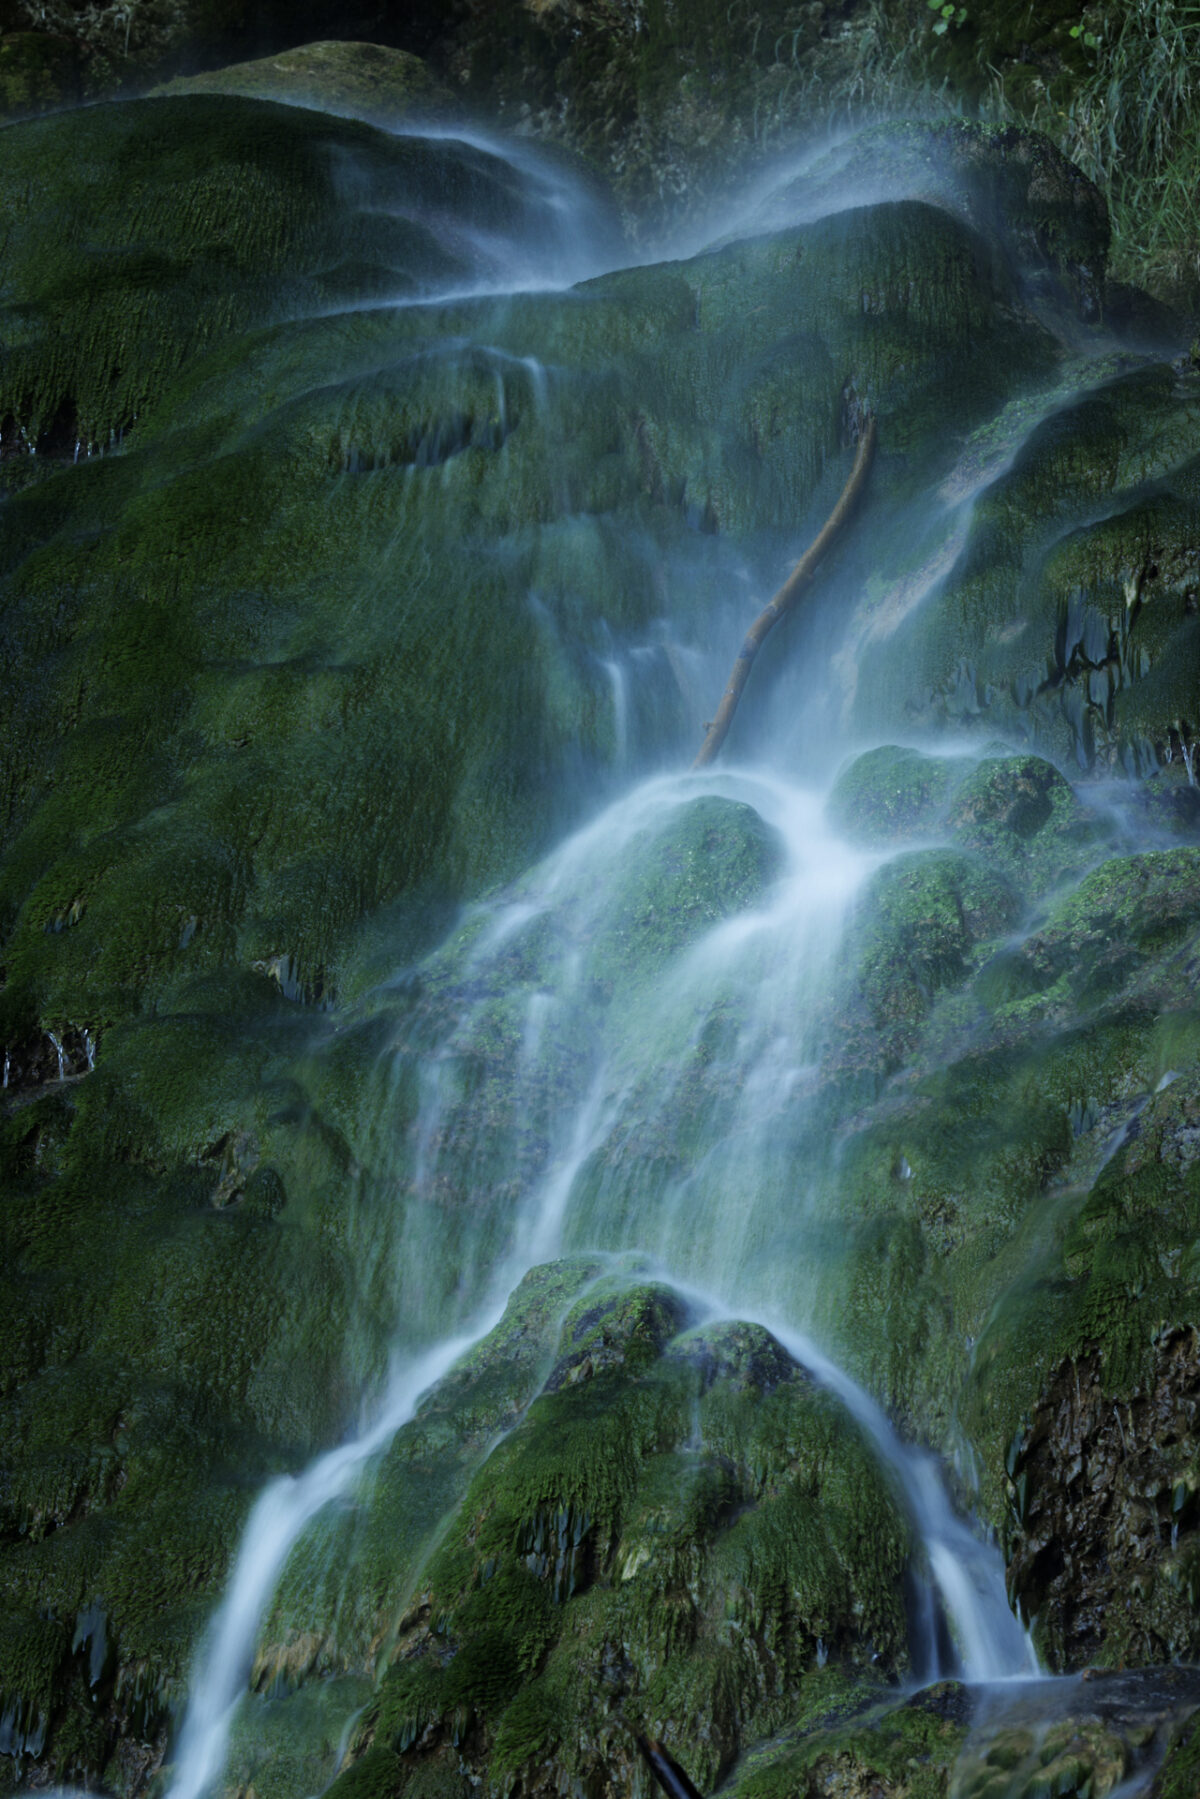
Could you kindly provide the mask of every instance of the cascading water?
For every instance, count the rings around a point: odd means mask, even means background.
[[[775,1221],[786,1189],[795,1190],[797,1162],[777,1145],[781,1124],[811,1078],[819,1050],[805,1015],[815,1003],[855,890],[879,859],[848,849],[823,825],[820,798],[759,771],[726,771],[707,777],[660,777],[635,789],[571,839],[514,892],[475,911],[460,933],[467,984],[483,994],[419,1068],[420,1101],[413,1130],[413,1180],[420,1195],[437,1189],[440,1157],[461,1154],[468,1123],[454,1112],[441,1075],[484,1021],[497,979],[535,936],[541,945],[538,970],[515,998],[525,1018],[515,1053],[515,1116],[534,1111],[547,1060],[566,1038],[588,1044],[573,1077],[576,1098],[559,1112],[543,1170],[517,1205],[504,1252],[481,1274],[468,1322],[453,1336],[404,1364],[364,1434],[264,1493],[250,1518],[226,1599],[212,1625],[177,1746],[171,1799],[200,1799],[217,1778],[265,1606],[289,1552],[316,1513],[338,1496],[413,1412],[422,1394],[495,1324],[508,1293],[528,1270],[567,1251],[645,1251],[684,1289],[704,1289],[703,1310],[760,1321],[847,1406],[899,1484],[919,1536],[936,1598],[919,1621],[914,1656],[931,1679],[947,1671],[939,1650],[939,1604],[948,1620],[964,1677],[989,1682],[1037,1673],[1037,1659],[1006,1603],[1001,1559],[955,1514],[934,1457],[901,1441],[871,1397],[803,1332],[805,1299],[787,1301],[809,1232],[803,1195],[783,1253]],[[746,822],[762,819],[778,837],[779,861],[759,907],[714,926],[651,977],[648,992],[603,1017],[594,997],[621,872],[664,841],[695,806],[712,804]],[[648,1099],[663,1060],[684,1061],[712,1014],[739,994],[744,1000],[726,1054],[730,1081],[704,1156],[650,1193],[639,1134],[668,1119],[680,1095],[669,1085]],[[601,1180],[587,1171],[602,1159],[610,1170]]]
[[[179,1799],[226,1787],[301,1799],[352,1756],[350,1781],[440,1799],[500,1775],[586,1788],[630,1772],[632,1728],[687,1732],[705,1785],[777,1730],[806,1732],[833,1685],[895,1711],[925,1703],[884,1682],[957,1673],[1010,1688],[1036,1664],[1006,1600],[999,1553],[967,1524],[971,1480],[950,1488],[929,1445],[978,1465],[979,1512],[1006,1525],[1013,1589],[1066,1666],[1082,1660],[1042,1551],[1054,1519],[1044,1415],[1058,1366],[1117,1316],[1116,1352],[1173,1310],[1180,1241],[1126,1292],[1109,1190],[1188,1096],[1185,1031],[1153,1035],[1196,851],[1141,858],[1153,793],[1106,823],[1063,766],[1155,766],[1174,628],[1149,565],[1128,576],[1143,504],[1194,455],[1194,380],[1069,325],[1028,230],[997,225],[995,177],[1007,143],[952,132],[962,204],[940,206],[905,132],[898,184],[881,139],[763,187],[745,241],[549,293],[620,259],[564,182],[490,144],[332,140],[336,223],[252,342],[222,350],[106,468],[62,467],[55,497],[103,578],[38,636],[48,584],[33,582],[30,638],[126,668],[128,543],[159,541],[197,613],[179,629],[177,793],[146,773],[147,816],[65,850],[24,912],[9,1011],[55,1027],[4,1083],[60,1087],[16,1145],[24,1210],[114,1223],[114,1280],[74,1267],[98,1379],[78,1431],[54,1366],[13,1417],[63,1426],[16,1496],[23,1542],[2,1547],[42,1672],[0,1692],[5,1752],[93,1773],[156,1732],[226,1570],[169,1775]],[[722,770],[684,775],[747,622],[828,513],[869,408],[881,445],[860,515],[759,661]],[[1080,918],[1159,956],[1118,1033],[1092,1016],[1116,980],[1114,944],[1080,943]],[[1155,1553],[1191,1552],[1192,1498],[1166,1484]],[[49,1084],[44,1049],[61,1040],[96,1077]],[[231,529],[214,612],[207,532],[218,515]],[[316,1458],[261,1494],[235,1556],[231,1529],[259,1480]],[[1175,1597],[1158,1590],[1136,1626],[1181,1631]],[[162,1548],[161,1615],[147,1619],[140,1570]],[[29,1368],[60,1342],[34,1307]],[[1192,724],[1179,712],[1164,752],[1189,764]],[[212,635],[232,622],[228,661],[209,667]],[[72,894],[70,933],[42,924]]]
[[[780,767],[804,767],[826,783],[841,753],[836,720],[852,683],[861,633],[883,638],[949,576],[967,539],[972,506],[1027,436],[1071,392],[1073,374],[999,421],[983,454],[969,453],[916,516],[911,543],[848,550],[849,581],[871,563],[888,597],[855,636],[821,609],[793,630],[792,656],[835,674],[833,683],[808,675],[800,708],[793,687],[764,675],[744,737],[756,762],[700,776],[659,773],[624,792],[519,882],[472,910],[419,976],[438,996],[438,1025],[400,1023],[391,1055],[398,1159],[408,1203],[397,1257],[414,1285],[412,1313],[452,1318],[452,1333],[429,1348],[408,1341],[363,1433],[263,1493],[250,1518],[225,1599],[211,1626],[173,1756],[171,1799],[198,1799],[218,1781],[264,1613],[288,1556],[318,1512],[346,1494],[435,1382],[492,1327],[525,1272],[562,1254],[639,1252],[707,1314],[760,1322],[847,1408],[900,1489],[921,1545],[926,1598],[914,1623],[913,1664],[930,1679],[957,1670],[970,1681],[993,1683],[1037,1674],[1037,1657],[1007,1604],[1000,1556],[956,1513],[935,1457],[902,1440],[879,1405],[837,1360],[851,1352],[835,1325],[847,1222],[837,1211],[838,1103],[822,1073],[837,1014],[837,979],[858,894],[886,858],[847,846],[825,822],[822,791],[782,778]],[[715,700],[725,671],[724,652],[690,642],[666,615],[650,643],[611,633],[591,656],[617,768],[659,759],[652,715]],[[422,364],[452,382],[459,366],[494,386],[499,455],[505,457],[513,398],[540,418],[547,460],[555,457],[554,370],[468,335],[478,324],[456,294],[430,306]],[[613,258],[554,182],[547,233],[521,250],[492,238],[467,245],[464,259],[480,272],[470,294],[527,289],[577,278]],[[441,1206],[446,1182],[485,1189],[505,1146],[513,1157],[503,1188],[469,1242]],[[702,895],[687,918],[660,915],[664,871],[703,865],[724,856],[723,893]],[[509,1038],[502,1103],[486,1106],[458,1075],[499,1019]],[[738,595],[722,621],[722,637],[735,641],[747,608]],[[413,456],[414,469],[444,461],[455,449],[440,442]],[[725,580],[750,585],[745,569],[725,567]]]
[[[398,1080],[416,1094],[407,1135],[409,1210],[400,1257],[459,1320],[435,1346],[403,1355],[364,1432],[263,1493],[250,1517],[225,1599],[209,1630],[172,1760],[171,1799],[200,1799],[218,1780],[264,1612],[288,1555],[317,1513],[348,1491],[433,1384],[492,1326],[524,1272],[563,1253],[640,1251],[713,1314],[761,1321],[848,1408],[900,1488],[924,1551],[928,1598],[916,1623],[915,1662],[930,1678],[946,1672],[942,1616],[949,1621],[959,1668],[968,1680],[995,1681],[1036,1673],[1036,1657],[1007,1605],[1000,1557],[956,1515],[934,1457],[901,1441],[878,1404],[809,1334],[830,1324],[820,1296],[836,1288],[836,1220],[827,1207],[830,1115],[821,1095],[820,1065],[831,1026],[830,995],[848,912],[881,857],[850,849],[824,823],[821,794],[784,780],[765,763],[698,776],[659,775],[625,793],[514,888],[473,911],[430,969],[448,985],[450,1022],[432,1046],[401,1034],[393,1054]],[[453,1071],[499,1006],[515,1022],[507,1122],[545,1132],[545,1153],[518,1171],[507,1215],[491,1218],[469,1257],[445,1243],[437,1193],[450,1161],[459,1180],[495,1156],[496,1144],[472,1142],[474,1098],[457,1091]],[[619,763],[632,753],[650,682],[665,681],[688,700],[717,691],[722,659],[671,639],[668,623],[660,646],[615,641],[597,661]],[[730,911],[655,944],[655,864],[700,856],[732,830],[732,867]],[[482,292],[576,277],[595,236],[568,207],[557,185],[548,235],[520,276],[510,245],[471,244]],[[828,712],[816,704],[803,718],[766,688],[757,738],[767,749],[832,767]],[[946,482],[941,520],[927,525],[926,571],[898,584],[901,608],[942,578],[956,556],[979,477]],[[455,337],[426,354],[473,357],[495,383],[502,438],[509,381],[522,381],[549,426],[548,375],[536,362]],[[680,1143],[677,1120],[693,1109],[699,1080],[703,1121],[698,1143]]]

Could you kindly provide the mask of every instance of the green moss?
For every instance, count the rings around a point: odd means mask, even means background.
[[[598,977],[604,980],[608,963],[621,980],[642,981],[713,925],[754,903],[783,868],[781,840],[751,807],[713,797],[694,800],[679,809],[665,829],[629,846],[630,870],[606,906],[607,918],[592,952]]]
[[[1085,808],[1060,773],[1050,764],[1034,756],[984,760],[957,787],[947,816],[947,829],[956,842],[982,855],[1024,893],[1034,898],[1082,872],[1098,857],[1106,833],[1101,820]]]
[[[726,1766],[747,1734],[771,1726],[825,1649],[891,1667],[904,1659],[905,1625],[896,1585],[908,1551],[907,1533],[865,1447],[836,1404],[812,1388],[777,1342],[758,1326],[723,1323],[676,1337],[664,1290],[607,1283],[582,1297],[564,1323],[558,1363],[524,1419],[484,1460],[422,1576],[420,1603],[410,1611],[372,1715],[374,1741],[391,1743],[415,1767],[442,1743],[486,1742],[494,1778],[506,1778],[554,1754],[582,1773],[608,1731],[612,1657],[626,1667],[625,1717],[671,1740],[706,1783]]]
[[[1132,369],[1080,371],[1084,382],[1042,402],[1043,419],[1015,445],[1010,467],[989,482],[973,507],[967,544],[936,599],[900,618],[883,646],[866,642],[860,655],[856,696],[864,730],[952,726],[1026,742],[1065,765],[1144,776],[1180,754],[1178,732],[1193,710],[1185,671],[1194,665],[1191,544],[1194,537],[1196,439],[1193,408],[1166,363]],[[1082,495],[1105,496],[1098,516],[1081,517]]]
[[[1193,926],[1195,897],[1200,876],[1200,850],[1183,848],[1109,860],[1083,880],[1074,892],[1055,905],[1020,952],[1021,962],[1038,991],[1064,997],[1069,993],[1077,1004],[1094,1004],[1130,979],[1138,970],[1164,957],[1184,939]]]
[[[996,127],[958,118],[934,122],[905,122],[868,127],[805,171],[802,181],[802,203],[829,208],[845,195],[880,190],[929,202],[967,220],[980,237],[1013,258],[1029,282],[1057,278],[1070,309],[1084,314],[1097,308],[1109,243],[1109,220],[1102,194],[1045,138],[1014,126]],[[770,206],[782,213],[795,199],[786,191],[772,198]]]
[[[1156,1780],[1155,1799],[1185,1799],[1194,1790],[1200,1774],[1200,1730],[1193,1726],[1181,1732],[1179,1739],[1171,1748]]]
[[[401,118],[410,121],[433,118],[449,109],[453,98],[416,55],[377,43],[319,42],[300,46],[276,55],[187,76],[178,76],[156,92],[169,97],[200,93],[220,93],[278,101],[392,125]]]
[[[489,1768],[492,1777],[501,1780],[523,1769],[543,1763],[561,1743],[564,1726],[564,1713],[569,1718],[569,1708],[563,1705],[563,1697],[549,1682],[535,1681],[526,1684],[505,1711],[498,1727]]]
[[[827,800],[827,813],[833,825],[859,843],[887,844],[935,832],[942,819],[955,772],[951,763],[913,750],[886,745],[856,758],[838,777]]]
[[[872,876],[862,891],[844,948],[851,1042],[858,1016],[864,1014],[873,1045],[892,1061],[913,1046],[915,1030],[941,990],[962,984],[971,968],[977,946],[1000,935],[1014,924],[1021,908],[1013,889],[980,861],[950,850],[923,850],[901,854]]]
[[[200,351],[254,325],[339,302],[352,288],[391,296],[453,274],[459,265],[426,228],[385,203],[389,194],[413,202],[436,191],[465,211],[487,209],[495,222],[513,223],[512,199],[484,154],[384,136],[349,121],[340,124],[260,101],[205,96],[91,108],[70,118],[34,122],[6,131],[2,193],[10,225],[0,297],[8,349],[0,390],[0,415],[67,457],[76,443],[102,450],[155,406],[172,376]]]
[[[3,1598],[19,1618],[73,1618],[104,1600],[117,1671],[100,1747],[82,1730],[77,1668],[49,1672],[64,1761],[92,1768],[118,1735],[162,1728],[259,1482],[343,1435],[385,1380],[389,1349],[423,1345],[471,1311],[616,1028],[636,1026],[641,1084],[680,1102],[631,1148],[627,1219],[708,1152],[736,1101],[739,994],[663,1024],[653,985],[713,925],[759,903],[781,867],[776,837],[748,807],[700,798],[632,842],[609,909],[593,876],[569,901],[584,997],[522,1068],[528,1002],[563,973],[544,919],[479,958],[481,930],[553,877],[544,852],[628,765],[672,764],[699,733],[688,653],[737,641],[728,595],[786,565],[846,479],[846,381],[877,410],[882,445],[861,525],[826,572],[852,577],[881,531],[902,538],[908,499],[998,443],[965,445],[1035,378],[1045,400],[1066,378],[1056,342],[1016,311],[1017,288],[968,223],[920,201],[862,207],[667,268],[626,271],[576,291],[410,308],[372,305],[447,268],[438,248],[393,215],[450,181],[458,217],[513,225],[531,203],[486,160],[248,102],[196,97],[6,129],[3,414],[44,437],[39,476],[0,508],[4,984],[0,1036],[19,1073],[5,1100]],[[621,1681],[714,1779],[746,1741],[784,1726],[822,1656],[901,1669],[907,1532],[855,1432],[762,1332],[685,1333],[678,1299],[644,1276],[601,1292],[592,1263],[532,1280],[495,1338],[463,1361],[346,1501],[299,1545],[267,1624],[257,1676],[265,1690],[420,1664],[429,1689],[398,1697],[384,1785],[461,1745],[506,1773],[555,1748],[569,1780],[605,1765]],[[980,969],[1029,892],[1074,871],[1073,806],[1044,763],[984,763],[963,825],[980,847],[901,858],[877,875],[847,943],[845,1020],[780,1141],[773,1282],[809,1281],[845,1355],[914,1427],[945,1443],[960,1397],[996,1517],[997,1436],[1054,1356],[1104,1323],[1113,1378],[1133,1370],[1152,1310],[1191,1300],[1124,1244],[1164,1204],[1182,1269],[1187,1208],[1162,1168],[1144,1173],[1136,1220],[1103,1182],[1075,1225],[1052,1183],[1093,1180],[1104,1138],[1170,1049],[1152,1019],[1179,1007],[1195,909],[1193,849],[1107,864]],[[1045,422],[979,499],[962,565],[865,655],[857,706],[906,721],[1024,711],[1014,681],[1038,675],[1025,724],[1075,753],[1068,697],[1124,658],[1131,693],[1175,654],[1195,411],[1157,368],[1109,378],[1102,390]],[[1105,619],[1161,528],[1171,557],[1144,566],[1128,633],[1100,633],[1063,585],[1088,580]],[[418,1179],[422,1079],[440,1084],[435,1151]],[[127,424],[122,452],[72,461],[75,442]],[[1006,637],[1016,593],[1038,591],[1029,635]],[[624,742],[605,662],[632,675]],[[580,1175],[583,1207],[617,1175],[597,1159]],[[940,782],[909,758],[922,825]],[[354,206],[331,169],[365,170]],[[813,1217],[794,1202],[802,1147]],[[1033,783],[1035,830],[1009,789]],[[49,1032],[75,1059],[60,1082]]]
[[[786,1794],[811,1799],[833,1786],[908,1795],[908,1799],[940,1799],[948,1792],[952,1769],[968,1734],[962,1722],[955,1718],[951,1690],[933,1688],[904,1705],[870,1703],[873,1696],[868,1686],[851,1694],[862,1714],[845,1722],[826,1721],[797,1740],[793,1734],[759,1752],[737,1769],[730,1788],[742,1799],[783,1799]]]
[[[382,1746],[374,1746],[343,1770],[327,1790],[337,1795],[337,1799],[393,1799],[405,1788],[405,1770],[402,1762],[396,1754]]]
[[[31,1612],[21,1613],[6,1609],[0,1616],[0,1712],[6,1735],[4,1752],[18,1759],[39,1755],[44,1747],[57,1698],[57,1676],[69,1652],[69,1635],[64,1625],[52,1618],[40,1618]]]

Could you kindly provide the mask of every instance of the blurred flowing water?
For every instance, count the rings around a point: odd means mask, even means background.
[[[403,1322],[393,1370],[361,1433],[259,1497],[199,1662],[171,1764],[170,1799],[198,1799],[218,1783],[263,1616],[287,1556],[317,1512],[345,1493],[439,1377],[494,1325],[527,1270],[565,1253],[638,1251],[707,1313],[759,1320],[848,1407],[901,1491],[923,1549],[912,1659],[919,1674],[993,1683],[1037,1674],[1036,1656],[1006,1602],[1001,1556],[956,1511],[935,1457],[902,1441],[879,1407],[830,1354],[846,1228],[829,1198],[837,1157],[821,1064],[836,1028],[836,980],[847,919],[862,885],[884,858],[848,847],[827,825],[822,804],[832,774],[850,749],[841,727],[862,631],[882,635],[944,580],[963,544],[974,499],[1068,390],[1061,387],[999,424],[984,464],[963,462],[886,542],[851,543],[819,606],[788,626],[786,671],[762,669],[740,739],[744,762],[699,775],[682,773],[754,604],[755,583],[729,547],[699,537],[693,565],[646,573],[663,588],[660,623],[638,639],[611,623],[605,638],[579,646],[529,593],[541,629],[562,634],[562,658],[608,751],[608,775],[567,769],[565,815],[585,820],[523,878],[468,911],[442,948],[394,981],[401,1016],[385,1061],[386,1097],[375,1131],[391,1141],[391,1174],[403,1218],[390,1250],[395,1316]],[[513,167],[536,190],[528,241],[479,239],[466,248],[479,273],[473,308],[458,293],[422,303],[428,340],[414,379],[481,381],[493,390],[502,457],[516,411],[537,415],[539,456],[551,459],[570,422],[559,415],[553,367],[497,349],[486,334],[505,293],[569,283],[619,259],[568,181]],[[715,564],[711,636],[700,642],[671,619],[671,583],[691,579],[705,555]],[[849,624],[848,594],[870,569],[887,598],[866,623]],[[714,845],[728,858],[728,902],[711,903],[704,860]],[[455,443],[418,444],[410,473],[449,462]],[[694,876],[698,898],[687,917],[663,897]],[[563,486],[564,532],[589,533]],[[395,530],[428,499],[414,479]]]

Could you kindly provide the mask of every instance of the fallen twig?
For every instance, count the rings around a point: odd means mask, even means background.
[[[775,623],[791,608],[802,589],[808,584],[820,560],[845,523],[865,483],[875,447],[876,429],[874,415],[867,415],[852,471],[831,515],[810,548],[798,560],[784,583],[754,620],[739,651],[727,685],[713,720],[706,727],[706,736],[692,766],[699,769],[713,760],[724,741],[758,649]]]

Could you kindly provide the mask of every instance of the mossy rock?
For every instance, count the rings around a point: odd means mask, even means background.
[[[534,1269],[517,1284],[497,1325],[444,1376],[361,1476],[353,1502],[320,1516],[293,1551],[269,1608],[257,1657],[253,1682],[260,1690],[286,1691],[315,1675],[370,1674],[380,1640],[390,1640],[413,1601],[428,1559],[469,1482],[498,1436],[512,1429],[557,1368],[569,1366],[571,1325],[590,1315],[606,1318],[610,1362],[619,1366],[621,1331],[611,1316],[624,1306],[632,1332],[643,1322],[636,1295],[624,1285],[605,1302],[596,1287],[602,1264],[578,1258]],[[319,1613],[323,1628],[312,1628]]]
[[[1049,889],[1081,874],[1100,854],[1107,834],[1102,820],[1084,806],[1059,771],[1043,759],[1028,756],[985,759],[957,784],[946,818],[947,834],[958,844],[981,855],[1027,897],[1038,899]]]
[[[628,847],[629,870],[606,903],[603,920],[590,951],[596,979],[643,981],[719,922],[754,905],[784,870],[782,839],[751,806],[711,796],[681,806],[663,831],[649,832]]]
[[[857,661],[855,707],[864,729],[950,729],[1003,737],[1086,774],[1144,776],[1179,766],[1194,731],[1198,619],[1191,545],[1195,535],[1197,436],[1192,380],[1166,362],[1144,357],[1096,367],[1083,386],[1045,392],[1026,401],[1026,421],[1010,439],[1011,461],[980,482],[955,568],[928,602],[862,633]],[[1092,517],[1082,517],[1078,502],[1084,493],[1106,496]],[[999,446],[980,440],[978,454],[987,461]],[[980,478],[967,467],[962,478],[969,491]]]
[[[1020,901],[1006,881],[981,861],[957,851],[932,849],[901,853],[871,877],[862,892],[843,953],[852,971],[852,984],[875,1029],[886,1037],[899,1032],[897,1042],[911,1042],[911,1028],[927,1015],[941,989],[960,986],[968,976],[978,947],[1006,933],[1020,916]]]
[[[889,845],[920,836],[933,836],[944,816],[946,803],[957,773],[954,763],[913,749],[885,745],[857,757],[838,774],[825,808],[830,821],[853,841],[867,845]]]
[[[545,1052],[528,1113],[514,1107],[524,1016],[551,954],[532,923],[480,964],[471,952],[550,847],[637,765],[673,766],[695,742],[702,706],[684,678],[703,655],[716,693],[744,625],[728,595],[787,562],[827,515],[849,467],[847,374],[878,409],[882,446],[865,513],[828,572],[853,581],[880,536],[1030,380],[1057,377],[1059,346],[1021,311],[1017,283],[961,221],[920,202],[861,209],[665,268],[624,271],[573,292],[402,308],[372,302],[464,270],[375,200],[413,206],[452,177],[460,217],[519,229],[538,209],[506,164],[259,102],[217,96],[162,100],[5,128],[0,158],[15,212],[5,283],[5,407],[40,447],[35,478],[0,506],[5,698],[2,1039],[15,1075],[4,1100],[4,1507],[0,1596],[15,1618],[77,1619],[105,1601],[113,1703],[89,1710],[90,1642],[58,1664],[39,1775],[100,1779],[113,1742],[165,1731],[256,1487],[348,1432],[396,1346],[418,1347],[469,1315],[616,1029],[609,997],[625,982],[657,1051],[654,987],[712,927],[758,904],[780,869],[777,840],[753,811],[701,797],[639,843],[616,924],[583,906],[595,983]],[[903,1662],[896,1582],[908,1545],[862,1445],[770,1342],[662,1341],[672,1312],[649,1282],[564,1358],[580,1375],[532,1401],[556,1354],[543,1316],[505,1366],[461,1370],[335,1526],[301,1549],[270,1626],[268,1679],[358,1678],[381,1643],[450,1682],[429,1717],[447,1764],[460,1711],[481,1768],[523,1768],[561,1740],[588,1770],[605,1765],[618,1726],[579,1707],[635,1643],[647,1725],[685,1718],[706,1780],[748,1739],[778,1726],[821,1653]],[[881,881],[878,927],[863,922],[859,1066],[816,1071],[816,1112],[789,1106],[775,1179],[790,1201],[765,1249],[774,1281],[822,1286],[839,1350],[916,1427],[944,1442],[966,1364],[1053,1179],[1092,1171],[1104,1120],[1155,1063],[1155,1017],[1180,1008],[1195,874],[1183,850],[1095,873],[1020,946],[977,966],[1014,904],[989,865],[949,851]],[[979,626],[1016,591],[1025,513],[1042,552],[1108,496],[1178,469],[1194,420],[1160,369],[1110,383],[1093,410],[1067,409],[980,510],[999,573],[979,554],[980,609],[934,595],[936,653],[889,645],[888,702],[915,715],[967,648],[1045,679],[1047,641],[1075,661],[1103,648],[1054,589],[1022,645]],[[688,1025],[678,1117],[639,1165],[628,1216],[712,1141],[713,1097],[734,1104],[737,995],[707,995]],[[1065,1273],[970,1417],[997,1523],[997,1437],[1064,1348],[1058,1325],[1101,1316],[1111,1284],[1075,1313]],[[823,1236],[799,1219],[791,1154],[814,1140],[813,1186],[845,1180],[852,1208]],[[423,1073],[444,1083],[436,1178],[417,1179]],[[465,1520],[477,1514],[505,1571],[494,1618]],[[1162,587],[1182,582],[1185,484],[1170,474],[1173,559]],[[1159,516],[1139,503],[1105,553],[1113,568]],[[333,171],[350,160],[374,224],[366,241]],[[921,1057],[904,1092],[889,1087],[894,1032]],[[510,1533],[541,1523],[544,1575],[525,1566]],[[87,457],[81,436],[133,423],[116,453]],[[629,676],[624,750],[609,663]],[[880,1106],[852,1130],[843,1103],[852,1089]],[[676,639],[662,639],[664,570]],[[76,1728],[102,1714],[100,1748]]]
[[[504,163],[462,144],[392,137],[350,120],[318,119],[262,101],[207,95],[93,107],[65,119],[34,121],[6,130],[0,167],[0,196],[11,222],[0,284],[0,307],[8,350],[0,383],[0,419],[51,454],[105,448],[159,401],[170,378],[197,353],[241,330],[351,300],[394,298],[476,272],[459,236],[453,249],[419,218],[422,201],[457,215],[458,224],[505,231],[519,225],[523,207]]]
[[[624,1718],[658,1735],[709,1785],[746,1739],[770,1727],[802,1693],[824,1653],[886,1668],[904,1659],[904,1630],[895,1579],[907,1553],[907,1532],[852,1425],[760,1326],[711,1325],[670,1340],[669,1294],[636,1286],[581,1299],[563,1334],[567,1357],[520,1424],[485,1460],[420,1582],[370,1722],[368,1738],[415,1769],[453,1741],[472,1767],[496,1779],[523,1770],[532,1779],[549,1753],[582,1776],[611,1750],[632,1769],[633,1743],[614,1744],[610,1663],[620,1659]],[[599,1329],[626,1341],[623,1356],[577,1358]]]
[[[1052,902],[1026,940],[1000,956],[984,976],[984,988],[994,1000],[1028,1004],[1041,1010],[1096,1003],[1129,982],[1140,970],[1160,963],[1194,934],[1200,851],[1190,846],[1133,856],[1110,858],[1081,881],[1074,891]]]
[[[1185,1799],[1195,1788],[1200,1776],[1200,1729],[1193,1721],[1182,1731],[1170,1750],[1151,1788],[1152,1799]]]
[[[812,1712],[805,1729],[790,1729],[776,1741],[751,1753],[737,1766],[727,1788],[740,1799],[814,1799],[833,1790],[854,1799],[939,1799],[948,1791],[961,1749],[968,1738],[969,1697],[950,1683],[922,1691],[902,1705],[882,1698],[867,1684],[842,1690],[830,1680],[826,1716],[816,1710],[824,1698],[814,1677]]]
[[[857,758],[838,775],[826,806],[831,822],[859,844],[885,846],[921,838],[943,837],[982,858],[1027,899],[1039,899],[1056,884],[1075,878],[1100,856],[1112,830],[1076,796],[1070,785],[1051,763],[1035,756],[991,756],[976,764],[963,759],[950,760],[895,746],[884,746]]]
[[[445,114],[454,107],[453,97],[417,55],[382,44],[337,41],[308,43],[267,57],[176,78],[154,92],[155,97],[219,93],[275,101],[366,120],[371,123],[427,122]]]
[[[761,230],[798,218],[819,216],[853,198],[854,205],[886,198],[919,199],[943,207],[965,220],[991,246],[1015,258],[1025,280],[1045,291],[1048,276],[1082,317],[1098,317],[1110,232],[1107,208],[1102,194],[1043,134],[1014,125],[990,126],[958,118],[934,123],[885,124],[865,129],[812,165],[795,182],[773,193],[752,218],[752,227]]]

